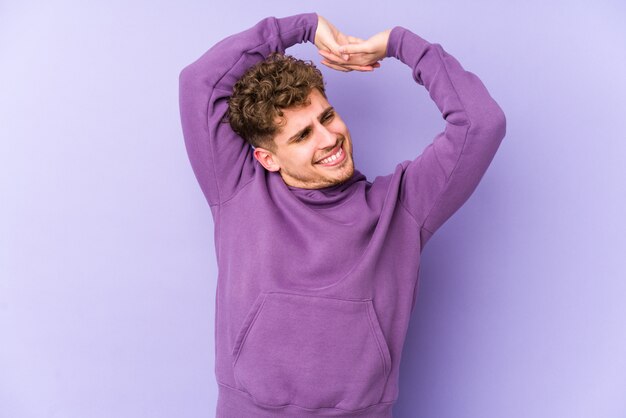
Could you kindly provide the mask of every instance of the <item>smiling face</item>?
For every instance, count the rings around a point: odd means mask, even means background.
[[[317,189],[342,183],[352,177],[354,170],[351,136],[344,122],[320,92],[314,87],[308,97],[310,103],[299,107],[283,109],[283,117],[286,122],[274,138],[276,148],[275,152],[258,147],[254,151],[255,158],[269,171],[278,171],[286,184],[296,187],[310,189]]]

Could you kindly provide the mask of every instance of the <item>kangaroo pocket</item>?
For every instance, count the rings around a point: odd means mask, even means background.
[[[380,400],[390,369],[390,353],[382,332],[371,300],[353,300],[275,292],[261,293],[251,308],[237,337],[233,351],[233,364],[235,377],[239,388],[249,393],[257,403],[270,406],[294,405],[306,408],[338,408],[346,410],[354,410],[377,404]]]

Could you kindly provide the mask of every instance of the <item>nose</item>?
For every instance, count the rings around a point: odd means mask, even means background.
[[[337,143],[337,137],[335,133],[327,129],[327,127],[320,123],[321,140],[320,138],[320,148],[327,150],[325,151],[330,151]]]

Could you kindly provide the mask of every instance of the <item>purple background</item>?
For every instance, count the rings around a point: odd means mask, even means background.
[[[61,417],[66,418],[213,417],[216,399],[213,335],[216,268],[212,220],[185,153],[178,111],[178,73],[221,38],[248,28],[262,18],[316,11],[347,33],[364,38],[398,24],[443,47],[483,81],[507,115],[507,135],[493,163],[470,200],[435,235],[424,251],[418,297],[402,358],[400,396],[393,415],[398,418],[626,417],[626,184],[624,122],[626,115],[626,8],[621,1],[526,1],[515,4],[495,1],[360,2],[126,1],[3,2],[0,6],[0,195],[0,417]],[[392,172],[398,162],[416,157],[445,124],[424,88],[414,83],[407,66],[388,58],[375,73],[339,73],[319,64],[326,77],[330,100],[347,123],[354,140],[356,165],[369,179]],[[288,53],[321,62],[313,44],[289,48]]]

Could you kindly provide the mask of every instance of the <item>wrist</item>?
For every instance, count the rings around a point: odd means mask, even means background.
[[[286,47],[299,43],[307,41],[314,42],[318,24],[318,15],[314,12],[309,13],[303,13],[276,19],[279,27],[279,33]]]
[[[387,43],[385,53],[385,57],[391,57],[398,58],[397,53],[397,46],[400,40],[401,34],[404,28],[400,26],[396,26],[387,30]]]

